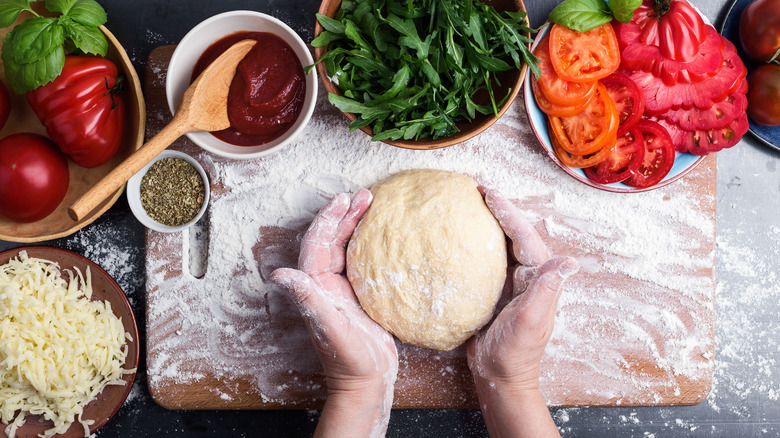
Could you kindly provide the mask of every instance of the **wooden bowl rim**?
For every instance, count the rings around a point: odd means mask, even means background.
[[[426,139],[418,141],[392,140],[382,140],[382,142],[400,148],[416,150],[427,150],[443,148],[464,142],[478,135],[495,123],[511,106],[519,94],[528,71],[528,67],[525,63],[520,70],[519,75],[506,102],[500,107],[497,116],[485,115],[480,121],[468,123],[472,128],[465,132],[462,131],[453,135],[436,139]],[[323,63],[319,62],[316,67],[321,80],[327,92],[342,95],[341,91],[331,82]],[[322,0],[318,13],[327,15],[327,7],[334,3],[340,4],[342,0]],[[316,62],[326,53],[328,46],[314,48]],[[373,131],[370,126],[364,126],[359,129],[373,138]],[[315,21],[315,39],[323,30],[322,26]],[[351,123],[358,117],[352,113],[342,112]],[[523,0],[515,0],[519,5],[521,10],[528,13]],[[530,27],[528,15],[525,16],[526,25]],[[530,42],[525,45],[530,48]]]
[[[107,38],[110,46],[114,47],[121,61],[121,69],[128,77],[126,83],[132,84],[135,94],[135,105],[138,109],[138,130],[132,133],[132,138],[133,151],[138,149],[143,143],[145,133],[146,115],[145,99],[142,92],[140,79],[124,48],[115,37],[104,25],[98,26]],[[117,201],[124,191],[124,185],[88,216],[79,222],[74,222],[72,227],[60,231],[32,236],[17,236],[0,231],[0,239],[20,243],[32,243],[55,239],[68,236],[93,222],[110,208]],[[127,113],[124,120],[128,120]],[[131,135],[127,131],[124,135]]]

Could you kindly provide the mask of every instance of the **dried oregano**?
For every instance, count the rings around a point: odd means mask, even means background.
[[[177,226],[189,222],[197,215],[205,199],[205,184],[198,170],[185,160],[177,158],[164,158],[154,163],[143,177],[140,186],[141,203],[150,218],[162,224],[170,226]]]

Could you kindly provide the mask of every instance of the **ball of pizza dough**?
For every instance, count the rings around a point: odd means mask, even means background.
[[[506,245],[503,231],[487,207],[473,179],[454,172],[425,169],[415,169],[399,173],[372,186],[373,202],[354,232],[347,249],[347,275],[361,305],[370,317],[402,341],[417,346],[446,351],[456,348],[489,322],[493,315],[505,281],[507,265]]]

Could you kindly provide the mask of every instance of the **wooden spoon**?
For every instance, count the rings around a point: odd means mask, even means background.
[[[118,190],[130,178],[179,137],[187,133],[199,131],[217,131],[230,127],[227,112],[227,96],[238,64],[255,44],[257,40],[243,40],[233,45],[206,68],[185,92],[174,116],[169,124],[110,172],[71,205],[68,210],[69,216],[75,221],[81,220],[103,201]]]

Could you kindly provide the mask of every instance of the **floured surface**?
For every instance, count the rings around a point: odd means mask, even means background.
[[[334,194],[370,186],[389,175],[408,168],[438,168],[464,173],[521,204],[555,255],[574,255],[584,268],[567,284],[560,301],[555,330],[542,364],[541,388],[550,405],[621,405],[688,404],[701,402],[709,391],[713,367],[713,273],[715,241],[715,157],[710,157],[688,176],[668,187],[640,194],[621,195],[599,191],[580,184],[557,168],[537,144],[526,120],[522,99],[489,130],[467,143],[436,151],[408,151],[369,141],[363,132],[348,133],[346,119],[321,96],[313,118],[301,139],[269,157],[250,161],[233,161],[213,156],[182,140],[174,146],[195,156],[211,177],[212,197],[208,214],[208,265],[202,278],[190,275],[190,233],[175,234],[147,233],[147,360],[150,390],[158,403],[171,408],[307,408],[320,406],[326,393],[321,369],[297,309],[268,279],[273,268],[296,265],[299,239],[314,215]],[[400,365],[395,407],[477,407],[463,347],[446,354],[399,344]],[[147,63],[148,134],[156,133],[170,118],[164,98],[163,77],[171,47],[155,50]]]

